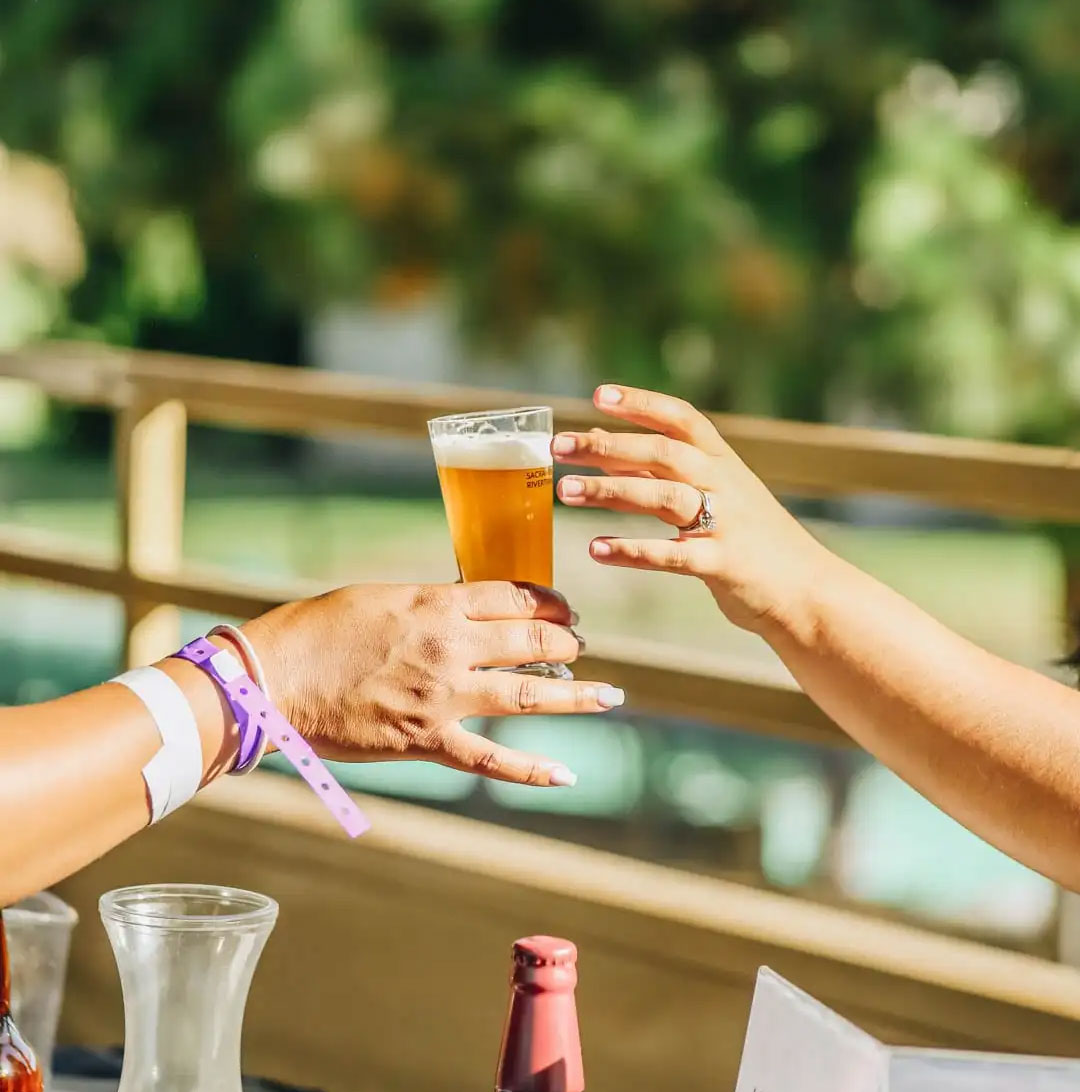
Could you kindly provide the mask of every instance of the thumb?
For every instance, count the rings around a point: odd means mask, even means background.
[[[448,729],[441,754],[436,760],[447,766],[497,780],[528,785],[551,787],[573,787],[578,777],[564,765],[553,760],[510,748],[469,731],[459,723]]]

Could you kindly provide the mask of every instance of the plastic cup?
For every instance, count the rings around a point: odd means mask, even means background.
[[[11,971],[13,1018],[20,1032],[36,1053],[47,1087],[51,1084],[51,1062],[63,999],[71,934],[78,919],[77,913],[54,894],[43,892],[29,897],[4,910],[3,917],[7,936]]]

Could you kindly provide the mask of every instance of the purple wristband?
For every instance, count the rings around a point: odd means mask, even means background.
[[[240,747],[237,763],[241,765],[256,753],[259,739],[263,733],[271,740],[318,796],[350,837],[356,837],[369,829],[370,823],[304,739],[269,701],[248,675],[239,660],[230,651],[221,649],[205,638],[197,638],[173,655],[191,663],[206,673],[221,690],[236,720],[240,733]]]

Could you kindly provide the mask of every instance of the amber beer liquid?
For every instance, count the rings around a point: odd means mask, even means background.
[[[433,436],[432,442],[449,528],[461,578],[467,581],[509,579],[551,586],[553,579],[553,479],[549,432],[495,432]]]
[[[10,973],[2,911],[0,911],[0,1092],[42,1092],[43,1081],[34,1052],[21,1036],[14,1023],[11,1012],[11,988]]]
[[[571,942],[552,936],[533,936],[514,943],[510,988],[510,1002],[495,1081],[495,1092],[584,1092],[585,1086],[575,998],[577,979],[577,950]]]
[[[551,453],[552,409],[542,406],[451,415],[427,422],[460,577],[465,581],[496,580],[527,582],[549,586],[553,585],[553,481]],[[511,670],[547,678],[573,679],[565,664],[540,662],[519,665]],[[510,670],[499,666],[490,670]]]

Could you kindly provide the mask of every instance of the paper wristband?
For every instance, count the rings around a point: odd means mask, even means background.
[[[241,750],[245,750],[244,739],[250,740],[259,731],[264,732],[296,769],[350,837],[357,837],[371,827],[368,820],[303,738],[270,702],[246,673],[244,667],[231,652],[219,648],[205,638],[198,638],[174,655],[193,664],[210,676],[222,692],[238,724],[241,737]]]
[[[155,667],[139,667],[110,680],[129,689],[140,699],[150,713],[161,738],[162,746],[143,768],[142,775],[146,784],[151,810],[151,824],[156,823],[190,800],[198,791],[202,778],[202,747],[196,718],[182,689],[165,673]]]

